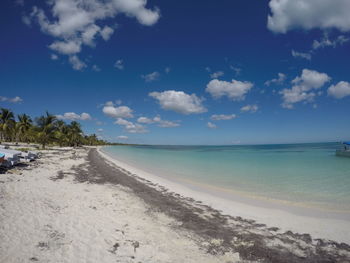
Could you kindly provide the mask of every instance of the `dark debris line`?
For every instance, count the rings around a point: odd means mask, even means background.
[[[151,186],[149,181],[138,178],[134,175],[129,174],[125,171],[109,164],[99,155],[95,149],[91,149],[88,155],[88,162],[75,168],[75,177],[76,181],[100,184],[118,184],[132,189],[135,194],[151,207],[153,211],[164,213],[180,222],[180,227],[197,235],[209,244],[205,248],[209,254],[221,254],[229,251],[238,252],[242,260],[265,262],[303,262],[312,263],[335,262],[350,262],[350,246],[346,244],[325,240],[312,240],[311,236],[307,234],[296,234],[289,231],[282,233],[277,233],[278,228],[268,228],[264,225],[258,224],[252,220],[246,220],[239,217],[234,217],[223,215],[218,211],[208,206],[203,205],[199,205],[192,199],[180,197],[178,194],[171,193],[165,190],[158,190]],[[214,239],[223,241],[218,244],[209,242]]]

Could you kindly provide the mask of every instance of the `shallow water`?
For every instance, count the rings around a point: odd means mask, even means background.
[[[119,160],[160,176],[179,181],[188,180],[227,191],[237,192],[253,197],[287,202],[295,205],[350,212],[350,158],[340,157],[335,157],[335,149],[341,146],[336,143],[321,143],[316,144],[255,145],[251,146],[109,146],[104,148],[105,152]]]

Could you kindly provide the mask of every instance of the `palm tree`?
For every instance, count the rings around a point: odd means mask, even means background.
[[[68,126],[68,136],[70,144],[70,145],[75,147],[81,144],[82,140],[82,131],[81,126],[78,122],[74,121]]]
[[[20,139],[25,141],[28,142],[29,136],[28,137],[28,132],[32,126],[32,120],[29,115],[23,114],[22,115],[18,115],[18,120],[19,120],[16,125],[17,127],[20,138]]]
[[[64,146],[62,145],[67,145],[69,142],[68,137],[68,133],[69,129],[67,125],[64,121],[60,120],[59,120],[55,122],[56,130],[56,138],[60,147]]]
[[[47,112],[46,111],[46,115],[40,117],[36,120],[38,127],[37,126],[38,131],[37,136],[38,141],[41,143],[43,148],[45,149],[46,145],[51,142],[55,140],[55,132],[57,128],[55,124],[57,119],[55,115],[52,115]]]
[[[13,136],[13,131],[15,124],[15,120],[13,112],[7,109],[3,108],[1,108],[0,117],[0,132],[1,134],[0,141],[2,137],[5,140],[11,140]]]
[[[97,134],[93,134],[89,136],[87,136],[86,140],[87,138],[87,143],[90,145],[97,145],[98,143],[98,139],[96,135]]]

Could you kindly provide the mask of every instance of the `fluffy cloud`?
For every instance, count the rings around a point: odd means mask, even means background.
[[[128,136],[118,136],[117,139],[122,140],[128,140]]]
[[[222,71],[216,71],[218,72],[214,72],[210,74],[210,77],[214,79],[218,78],[224,75],[224,72]]]
[[[161,120],[158,125],[159,127],[166,128],[171,128],[180,126],[180,124],[179,123],[166,120]]]
[[[148,95],[156,99],[157,99],[162,108],[166,110],[171,110],[179,113],[188,115],[189,114],[197,114],[202,113],[208,111],[202,104],[203,100],[198,97],[194,94],[189,95],[181,91],[170,90],[162,92],[152,92]]]
[[[147,124],[152,124],[156,123],[159,127],[166,128],[177,127],[181,125],[177,122],[174,122],[166,120],[162,120],[160,116],[157,116],[152,119],[145,117],[139,117],[137,120],[138,123]]]
[[[292,56],[296,58],[300,58],[308,60],[311,60],[312,57],[310,53],[296,52],[298,51],[292,50],[291,52]]]
[[[249,82],[243,82],[235,80],[232,80],[232,82],[223,81],[217,80],[219,79],[215,79],[210,81],[207,85],[206,91],[209,93],[216,99],[226,96],[230,99],[236,101],[240,100],[244,100],[245,98],[246,93],[253,87],[253,83]]]
[[[217,128],[217,127],[214,123],[208,122],[207,125],[208,128],[213,129]]]
[[[116,61],[114,65],[114,67],[120,70],[123,70],[124,68],[123,60],[120,59]]]
[[[255,113],[259,108],[258,106],[254,104],[255,105],[248,105],[244,106],[240,109],[242,112],[246,112]]]
[[[34,6],[31,13],[24,22],[29,25],[33,21],[37,21],[41,29],[41,31],[53,37],[54,39],[53,43],[49,45],[49,48],[59,53],[71,56],[78,54],[82,49],[83,45],[94,47],[97,38],[101,38],[106,41],[109,40],[114,31],[113,27],[102,24],[121,14],[136,18],[140,24],[150,26],[157,22],[160,16],[159,9],[146,9],[147,0],[90,0],[86,1],[76,0],[51,0],[45,2],[48,6],[48,16],[42,7]]]
[[[337,99],[341,99],[347,96],[350,96],[350,83],[348,82],[342,81],[334,85],[330,86],[328,89],[328,95],[333,97]]]
[[[282,96],[283,101],[282,106],[285,108],[291,109],[295,103],[302,102],[302,101],[307,102],[311,102],[317,94],[314,91],[323,87],[326,83],[330,81],[331,78],[325,73],[320,73],[314,70],[304,69],[301,76],[295,78],[292,82],[293,85],[291,89],[283,89],[280,93]]]
[[[110,117],[115,118],[132,118],[133,116],[132,111],[133,113],[133,110],[126,106],[121,106],[115,107],[113,103],[114,102],[107,102],[103,108],[102,110],[104,114],[105,114]]]
[[[88,66],[75,55],[69,57],[69,61],[72,66],[74,70],[76,70],[80,71],[87,67]]]
[[[102,38],[106,41],[108,41],[113,33],[114,33],[114,29],[108,26],[105,26],[100,32]]]
[[[68,112],[61,115],[56,115],[56,116],[58,119],[74,121],[79,121],[79,120],[83,121],[87,120],[91,120],[91,116],[87,113],[77,114],[73,112]]]
[[[137,122],[145,124],[151,124],[155,122],[151,119],[146,117],[139,117],[137,120]]]
[[[51,54],[50,58],[53,60],[57,60],[59,57],[55,54]]]
[[[313,43],[312,47],[314,50],[327,47],[332,47],[334,48],[338,46],[338,45],[340,46],[344,44],[350,40],[349,38],[342,35],[339,36],[335,39],[331,40],[328,36],[328,34],[326,34],[319,40],[314,40]]]
[[[59,53],[67,55],[70,55],[78,53],[81,51],[81,42],[71,41],[57,41],[48,46],[50,47],[49,48]]]
[[[147,82],[150,82],[158,80],[160,77],[160,73],[156,71],[154,72],[153,72],[149,74],[144,75],[140,76]]]
[[[222,120],[230,120],[236,118],[236,115],[234,114],[227,115],[223,114],[218,114],[220,115],[215,114],[211,116],[210,119],[213,120],[217,121]]]
[[[20,103],[24,100],[18,96],[12,98],[1,96],[0,97],[0,102],[5,102],[16,103]]]
[[[272,14],[268,16],[268,28],[272,31],[278,33],[285,33],[290,30],[299,28],[307,30],[315,28],[326,29],[335,28],[344,32],[350,30],[350,1],[346,0],[271,0],[269,4]]]
[[[269,86],[273,84],[279,85],[283,84],[286,79],[286,75],[282,73],[278,73],[278,78],[275,78],[271,80],[266,81],[265,84],[267,86]]]
[[[140,124],[134,123],[130,121],[128,121],[122,118],[118,118],[115,122],[115,124],[122,126],[123,126],[128,133],[146,133],[148,132],[144,126]]]

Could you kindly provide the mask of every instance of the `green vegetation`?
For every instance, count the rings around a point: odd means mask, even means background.
[[[8,109],[2,108],[0,110],[0,141],[16,142],[37,143],[41,144],[44,149],[48,145],[71,146],[75,147],[83,145],[104,145],[109,143],[102,140],[99,140],[95,134],[89,135],[84,135],[82,131],[81,126],[78,122],[74,121],[68,124],[62,120],[58,120],[55,115],[49,114],[47,111],[44,115],[37,118],[33,121],[30,116],[23,114],[18,115],[16,122],[15,114]]]

